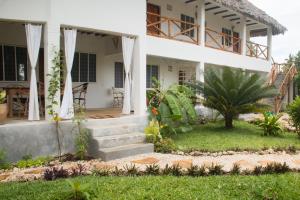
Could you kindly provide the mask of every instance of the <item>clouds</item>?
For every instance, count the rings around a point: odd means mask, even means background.
[[[273,17],[288,29],[285,35],[281,35],[273,37],[273,56],[276,62],[283,62],[287,58],[290,53],[294,54],[300,51],[300,0],[287,0],[283,1],[279,0],[248,0],[263,10],[268,14]],[[259,38],[255,41],[261,41],[266,39]]]

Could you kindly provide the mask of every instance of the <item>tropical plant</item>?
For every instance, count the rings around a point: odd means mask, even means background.
[[[162,137],[160,133],[160,126],[158,121],[154,119],[152,119],[149,123],[149,124],[145,129],[145,131],[147,142],[153,143],[154,144],[158,142],[162,139]]]
[[[0,149],[0,169],[9,169],[13,166],[11,164],[6,161],[6,153],[5,151]]]
[[[204,106],[217,110],[224,117],[225,121],[225,128],[233,128],[233,119],[238,117],[239,114],[262,111],[266,110],[270,106],[259,101],[263,99],[268,98],[276,96],[277,92],[273,86],[269,86],[265,84],[265,80],[261,78],[258,74],[245,72],[239,69],[235,70],[226,67],[222,70],[209,69],[205,71],[205,80],[204,84],[199,82],[191,85],[195,89],[203,92],[205,98],[203,102]]]
[[[0,104],[4,104],[6,100],[6,91],[2,90],[4,91],[0,91]]]
[[[287,111],[289,115],[298,135],[300,138],[300,97],[298,97],[287,107]]]
[[[57,106],[58,108],[59,104],[57,100],[57,95],[60,90],[60,82],[61,78],[60,75],[60,71],[63,67],[63,62],[61,62],[61,55],[60,51],[55,51],[54,49],[54,55],[55,55],[52,61],[51,73],[46,75],[50,78],[49,83],[48,90],[48,94],[47,98],[50,103],[46,106],[49,115],[52,116],[52,119],[55,123],[56,131],[56,135],[58,147],[58,154],[59,158],[61,158],[62,152],[61,148],[60,135],[60,130],[59,123],[61,120],[57,111]]]
[[[81,184],[80,182],[76,181],[72,182],[74,181],[67,180],[67,181],[71,187],[72,190],[71,193],[70,199],[75,200],[89,200],[90,198],[90,192],[89,194],[88,190],[90,187],[90,185],[88,184]]]
[[[275,115],[271,113],[267,112],[265,112],[264,115],[264,120],[258,124],[260,125],[259,126],[263,128],[264,134],[264,136],[277,136],[283,131],[279,122],[278,121],[282,115],[278,114],[279,115]]]
[[[86,122],[84,109],[80,106],[76,109],[76,111],[73,120],[73,121],[76,125],[76,132],[77,134],[75,139],[76,155],[80,160],[86,159],[85,158],[87,154],[89,138],[89,133],[87,129],[84,125],[85,120]],[[74,128],[73,130],[75,130]]]
[[[21,160],[19,160],[16,164],[16,166],[19,168],[24,168],[35,167],[42,166],[47,164],[52,160],[54,159],[51,157],[38,157],[34,159],[29,157],[25,158]]]
[[[150,92],[148,92],[148,108],[151,118],[156,119],[163,128],[161,128],[161,132],[175,132],[180,131],[185,132],[191,130],[190,126],[193,122],[197,120],[197,115],[191,98],[195,96],[194,92],[191,89],[184,85],[178,85],[176,84],[171,86],[167,89],[163,89],[158,81],[154,81],[155,85],[153,90]]]

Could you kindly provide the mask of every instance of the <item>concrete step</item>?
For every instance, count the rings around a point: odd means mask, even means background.
[[[139,116],[132,115],[128,116],[124,116],[116,118],[98,119],[90,119],[86,122],[86,126],[87,128],[95,126],[111,126],[123,124],[130,124],[135,123],[145,127],[147,124],[148,123],[147,116]]]
[[[146,143],[143,143],[139,144],[132,144],[121,146],[111,148],[107,148],[99,149],[99,152],[95,155],[94,156],[103,158],[102,159],[102,160],[107,161],[132,156],[140,154],[151,153],[154,151],[154,145],[149,143],[145,144]]]
[[[126,145],[130,144],[141,143],[145,142],[146,141],[146,137],[144,133],[130,133],[128,134],[116,135],[100,137],[96,137],[92,138],[93,144],[94,142],[93,146],[96,146],[94,147],[100,149],[104,148],[108,148]]]
[[[98,126],[100,125],[89,126],[88,129],[91,135],[91,137],[95,138],[96,137],[100,137],[109,136],[127,134],[137,132],[143,132],[144,127],[138,124],[134,123],[130,124],[115,125],[107,126]]]

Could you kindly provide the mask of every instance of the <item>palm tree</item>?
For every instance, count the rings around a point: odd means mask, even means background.
[[[204,106],[217,110],[224,117],[225,121],[225,128],[233,128],[233,119],[237,117],[240,114],[250,113],[252,112],[265,110],[270,106],[259,101],[260,100],[273,97],[277,95],[277,91],[274,87],[266,85],[265,80],[261,78],[258,74],[252,73],[248,73],[241,70],[233,70],[227,67],[222,70],[214,70],[210,69],[205,72],[205,83],[199,83],[193,84],[193,87],[203,92],[205,98],[204,103],[203,101]]]

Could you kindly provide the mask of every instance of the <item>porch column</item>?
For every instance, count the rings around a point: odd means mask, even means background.
[[[55,56],[54,51],[59,51],[60,49],[60,25],[49,20],[45,26],[44,33],[44,79],[45,107],[45,119],[47,120],[51,120],[51,116],[49,116],[47,110],[47,106],[51,103],[47,100],[48,94],[48,90],[50,77],[47,76],[47,74],[51,73],[52,64],[52,60],[53,60]],[[57,101],[58,102],[57,111],[58,112],[59,112],[60,102],[60,90],[57,94],[56,102]]]
[[[199,81],[203,83],[204,81],[204,76],[205,64],[204,62],[200,62],[196,64],[196,81]]]
[[[198,0],[199,4],[198,2],[197,15],[197,21],[200,26],[200,31],[199,35],[200,41],[200,45],[203,47],[205,47],[205,27],[206,29],[205,24],[205,0]]]
[[[133,63],[133,83],[132,88],[133,98],[134,114],[137,115],[142,115],[146,114],[146,61],[146,51],[145,47],[146,43],[146,39],[144,36],[140,36],[136,38],[134,46]]]
[[[246,17],[242,17],[241,22],[241,41],[242,39],[241,44],[241,54],[245,56],[246,56],[247,50],[247,32]]]
[[[268,27],[267,31],[268,35],[267,38],[268,36],[267,40],[268,52],[268,61],[271,61],[272,59],[272,34],[273,36],[272,32],[272,28],[270,27]]]

